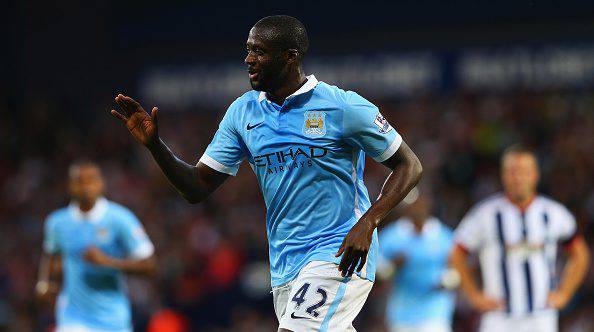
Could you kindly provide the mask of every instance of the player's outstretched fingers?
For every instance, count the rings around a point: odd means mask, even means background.
[[[126,101],[124,96],[122,94],[118,94],[115,99],[115,101],[119,106],[121,109],[125,114],[125,115],[129,117],[133,112],[132,110],[128,108],[128,105]]]
[[[350,265],[352,261],[352,250],[348,247],[344,252],[338,268],[342,273],[343,278],[345,276]]]
[[[344,252],[345,248],[345,244],[344,239],[338,251],[335,256],[336,257],[340,257]]]
[[[151,117],[153,121],[153,122],[156,126],[158,123],[157,119],[158,115],[158,109],[155,105],[155,107],[153,107],[151,113]]]
[[[355,270],[359,262],[361,257],[360,252],[356,251],[353,255],[353,257],[349,266],[347,270],[347,274],[346,275],[347,277],[351,277]]]
[[[358,266],[356,270],[357,272],[361,272],[363,267],[365,266],[366,261],[367,257],[367,253],[363,253],[363,254],[360,261]]]
[[[112,108],[111,113],[115,118],[116,118],[123,122],[125,124],[127,122],[128,118],[122,114],[113,109]]]
[[[124,100],[125,100],[127,104],[129,109],[132,111],[143,111],[143,109],[141,105],[136,101],[132,98],[127,96],[124,96]]]

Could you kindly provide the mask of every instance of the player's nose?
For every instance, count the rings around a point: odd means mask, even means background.
[[[247,54],[244,60],[245,63],[249,65],[251,65],[255,64],[255,57],[251,52]]]

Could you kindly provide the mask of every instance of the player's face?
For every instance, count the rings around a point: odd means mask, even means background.
[[[522,201],[529,198],[535,194],[539,178],[539,173],[536,159],[531,154],[525,153],[512,153],[505,156],[502,162],[502,181],[505,192],[515,200]]]
[[[283,51],[278,50],[273,47],[269,35],[266,31],[257,27],[253,27],[250,31],[246,45],[247,51],[247,55],[244,61],[248,67],[248,72],[250,83],[253,89],[257,91],[272,91],[280,86],[283,77],[286,70],[287,62],[283,55]]]
[[[93,202],[103,194],[104,184],[100,171],[97,167],[88,165],[81,166],[71,174],[69,186],[72,197],[77,200],[90,203]]]
[[[407,214],[412,218],[416,220],[420,220],[424,221],[429,215],[431,207],[431,203],[429,198],[421,194],[416,201],[409,206],[407,210]]]

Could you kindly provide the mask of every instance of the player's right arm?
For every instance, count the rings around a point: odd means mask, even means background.
[[[177,157],[167,146],[161,139],[158,134],[158,124],[157,120],[158,112],[158,107],[153,107],[151,114],[147,113],[138,102],[129,97],[120,94],[114,99],[120,108],[121,113],[113,109],[110,113],[124,123],[131,134],[136,140],[147,148],[169,181],[184,198],[191,203],[197,203],[202,201],[221,185],[229,175],[218,171],[200,162],[195,166],[187,163]]]
[[[52,302],[59,291],[59,282],[55,280],[58,279],[61,274],[61,258],[57,255],[52,255],[45,253],[43,253],[40,260],[40,264],[38,278],[35,289],[36,296],[46,302]]]
[[[490,297],[483,292],[477,284],[469,266],[468,261],[469,253],[477,251],[481,245],[483,232],[476,208],[470,211],[463,219],[455,232],[454,239],[454,245],[450,255],[450,265],[457,270],[460,277],[460,289],[475,309],[481,312],[492,311],[504,308],[502,301]]]
[[[62,265],[61,258],[59,254],[59,247],[56,229],[56,219],[51,216],[46,219],[44,226],[44,232],[43,251],[40,260],[38,278],[35,288],[36,295],[42,300],[48,302],[52,302],[59,290],[59,281],[61,277],[62,269]]]
[[[472,274],[467,262],[467,258],[468,254],[465,249],[458,245],[455,245],[450,256],[450,264],[457,270],[460,277],[460,288],[462,292],[467,298],[471,305],[477,310],[481,312],[486,312],[500,309],[504,307],[501,302],[495,299],[491,298],[484,294],[477,284]]]

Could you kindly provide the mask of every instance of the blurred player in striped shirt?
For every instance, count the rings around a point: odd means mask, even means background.
[[[455,232],[455,246],[452,253],[452,262],[461,274],[461,289],[475,308],[482,312],[481,331],[552,332],[558,330],[558,311],[567,304],[583,280],[588,268],[589,254],[584,238],[578,233],[575,218],[564,206],[550,198],[538,194],[536,190],[539,178],[539,171],[536,155],[530,150],[519,145],[510,147],[504,152],[501,163],[501,176],[504,192],[493,196],[478,204],[467,213]],[[477,286],[466,262],[467,254],[475,252],[479,253],[483,290]],[[555,277],[555,263],[558,242],[562,244],[569,256],[559,283]]]

